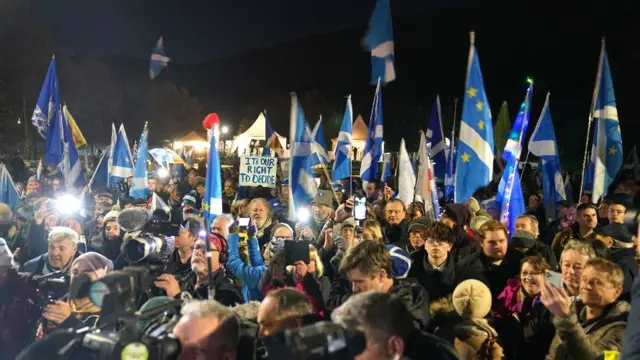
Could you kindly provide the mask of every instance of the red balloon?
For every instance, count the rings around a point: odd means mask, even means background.
[[[215,125],[219,125],[220,121],[219,117],[217,113],[211,113],[207,115],[203,121],[203,127],[208,130],[212,128]]]

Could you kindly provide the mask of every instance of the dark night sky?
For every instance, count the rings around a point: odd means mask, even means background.
[[[136,59],[139,72],[147,72],[145,63],[157,37],[163,34],[167,51],[173,62],[163,78],[187,86],[205,104],[205,111],[218,111],[235,116],[243,105],[265,94],[319,89],[336,108],[343,109],[344,95],[352,93],[356,112],[368,118],[373,90],[369,83],[369,58],[360,45],[374,0],[274,1],[212,1],[32,0],[38,13],[49,18],[57,41],[81,55],[114,56]],[[606,35],[625,147],[627,151],[635,142],[640,118],[635,89],[640,79],[640,23],[637,18],[640,8],[633,0],[603,2],[542,0],[530,1],[392,0],[398,80],[384,88],[385,139],[397,144],[401,135],[413,141],[421,124],[394,126],[394,115],[418,104],[430,108],[436,94],[440,94],[443,104],[451,110],[452,99],[462,96],[468,49],[468,31],[474,28],[487,90],[495,118],[503,99],[509,102],[512,121],[524,94],[526,76],[533,76],[536,82],[531,119],[537,121],[547,90],[552,92],[551,107],[561,153],[581,161],[589,106],[594,84],[601,37]],[[270,118],[279,132],[287,133],[287,103],[269,104]],[[451,119],[445,119],[445,131],[451,128]]]

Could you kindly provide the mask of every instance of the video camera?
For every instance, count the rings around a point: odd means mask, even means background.
[[[70,282],[69,277],[64,273],[60,271],[44,275],[35,275],[29,278],[27,282],[29,286],[33,287],[36,291],[36,293],[32,299],[33,302],[42,312],[47,305],[64,296],[69,290],[69,286]]]
[[[323,321],[297,329],[287,330],[264,338],[263,342],[266,348],[268,355],[268,359],[315,360],[350,360],[359,354],[363,352],[366,346],[366,339],[364,333],[344,328],[337,324],[330,322]]]

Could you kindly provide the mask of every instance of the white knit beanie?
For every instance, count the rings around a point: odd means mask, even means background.
[[[3,238],[0,238],[0,266],[11,266],[13,263],[13,255],[8,246],[6,242]]]
[[[488,287],[482,282],[474,279],[470,279],[462,282],[456,287],[453,293],[453,304],[456,311],[463,319],[480,319],[485,317],[490,312],[492,304],[492,295]]]

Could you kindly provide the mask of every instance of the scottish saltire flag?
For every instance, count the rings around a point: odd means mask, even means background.
[[[148,125],[146,122],[139,140],[139,147],[131,184],[129,192],[129,196],[135,199],[147,199],[149,192],[147,172],[148,148],[147,142],[148,134]]]
[[[65,114],[61,110],[63,141],[63,149],[64,149],[62,162],[58,166],[61,170],[64,177],[66,188],[70,189],[76,186],[85,185],[85,180],[82,171],[82,167],[80,162],[78,153],[72,130],[70,125],[66,118]]]
[[[454,192],[455,170],[456,161],[455,150],[455,126],[452,130],[451,138],[449,148],[448,150],[449,152],[447,159],[447,167],[445,176],[444,181],[444,196],[445,200],[454,200]]]
[[[360,177],[363,183],[363,187],[366,187],[369,182],[377,180],[378,163],[383,152],[382,146],[383,140],[383,123],[382,100],[382,93],[380,81],[378,82],[373,101],[368,133],[361,162]]]
[[[414,201],[415,196],[416,178],[415,171],[408,153],[406,149],[404,138],[401,138],[398,161],[398,192],[396,197],[401,200],[407,205]]]
[[[353,108],[352,107],[351,97],[349,94],[347,101],[342,123],[340,129],[336,146],[335,155],[332,173],[332,181],[335,182],[352,176],[351,172],[352,170],[351,164],[352,140]]]
[[[134,167],[137,162],[138,153],[139,147],[138,141],[136,139],[132,148],[132,155],[134,162]],[[145,128],[147,125],[147,123],[145,123]],[[144,130],[143,131],[144,133]]]
[[[517,217],[526,211],[520,183],[520,178],[518,170],[523,141],[527,133],[532,92],[532,84],[527,90],[525,98],[521,106],[506,144],[503,153],[503,158],[506,163],[498,189],[496,200],[501,206],[500,221],[509,229],[511,236],[515,231],[515,224]]]
[[[17,190],[15,185],[9,172],[4,164],[0,164],[0,202],[8,205],[10,209],[14,210],[19,203],[21,202],[21,198]]]
[[[494,142],[491,113],[484,86],[479,58],[473,42],[473,32],[470,50],[462,112],[462,117],[458,141],[455,180],[454,184],[455,190],[455,202],[459,203],[467,201],[477,189],[490,183],[492,177],[494,156],[493,150]]]
[[[40,92],[32,117],[32,123],[36,128],[39,134],[44,138],[46,138],[48,127],[52,120],[59,119],[59,113],[57,110],[60,104],[58,82],[56,68],[56,60],[54,55],[51,61]]]
[[[317,186],[314,178],[311,164],[312,158],[312,147],[313,141],[307,129],[307,125],[303,111],[298,101],[296,94],[292,92],[291,97],[290,130],[291,152],[289,170],[289,181],[290,185],[289,198],[289,220],[294,221],[296,208],[304,206],[313,199],[317,191]]]
[[[322,122],[322,118],[321,115],[318,121],[311,132],[311,137],[313,140],[313,144],[312,146],[314,155],[312,157],[312,166],[314,166],[329,163],[329,156],[326,144]]]
[[[593,117],[596,122],[593,141],[594,151],[592,155],[593,171],[592,202],[597,202],[606,193],[609,186],[615,178],[617,173],[623,164],[622,141],[615,96],[612,78],[604,41],[603,39],[601,50],[594,102]]]
[[[393,176],[393,171],[391,163],[391,153],[383,153],[382,157],[383,159],[382,164],[382,168],[380,181],[385,184],[389,182],[389,181]]]
[[[149,74],[152,81],[167,65],[171,58],[167,57],[164,50],[163,39],[161,36],[156,43],[156,47],[152,50],[150,62]]]
[[[168,168],[172,164],[176,165],[178,164],[187,165],[186,161],[179,155],[174,151],[170,149],[166,148],[154,148],[147,151],[152,155],[152,156],[159,164]]]
[[[430,117],[428,128],[426,134],[427,141],[431,143],[430,153],[430,157],[433,162],[434,175],[441,180],[445,178],[447,162],[445,138],[442,127],[441,109],[439,97],[438,95],[433,105]]]
[[[133,176],[133,160],[129,144],[124,125],[121,125],[118,132],[115,147],[113,150],[113,156],[109,180],[110,185],[114,184]]]
[[[364,40],[364,42],[371,54],[372,75],[370,83],[375,84],[380,80],[385,84],[392,81],[396,78],[394,62],[394,45],[392,19],[389,0],[377,0],[376,5],[369,22],[369,28]]]
[[[219,121],[212,125],[211,129],[208,129],[209,151],[206,173],[205,193],[203,201],[203,216],[209,225],[211,226],[216,216],[222,214],[222,188],[221,163],[217,145],[220,137],[220,125]]]
[[[556,208],[559,201],[566,199],[564,182],[562,176],[559,156],[555,134],[550,110],[549,101],[550,94],[548,93],[539,119],[529,141],[528,150],[541,159],[541,165],[539,169],[541,173],[543,189],[543,196],[545,208],[545,212],[547,220],[556,218]]]
[[[109,160],[111,152],[111,148],[109,146],[104,152],[89,182],[88,186],[89,192],[94,191],[91,189],[102,189],[108,187],[109,179]]]
[[[267,116],[266,109],[263,113],[265,118],[265,140],[266,138],[265,145],[262,155],[267,156],[271,155],[271,151],[272,151],[282,157],[283,147],[280,142],[277,134],[274,130]]]

